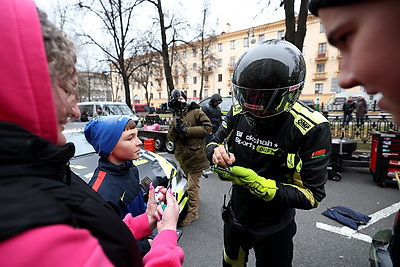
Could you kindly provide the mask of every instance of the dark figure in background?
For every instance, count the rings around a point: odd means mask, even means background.
[[[348,125],[352,118],[352,114],[353,112],[356,108],[356,103],[354,102],[352,97],[350,95],[347,100],[343,105],[343,120],[342,124],[343,126]]]
[[[155,108],[153,103],[152,103],[149,109],[149,114],[155,114]]]
[[[359,95],[356,102],[356,118],[357,126],[360,126],[364,124],[364,119],[368,109],[366,101],[362,96],[363,95]]]
[[[103,110],[100,106],[96,106],[96,110],[97,116],[102,116],[103,114]]]
[[[293,255],[293,238],[296,232],[295,209],[309,210],[317,207],[325,196],[324,186],[327,180],[327,169],[331,147],[330,126],[328,121],[318,112],[305,107],[297,101],[304,85],[306,66],[301,52],[291,43],[281,40],[269,40],[253,46],[239,59],[232,78],[232,91],[237,104],[232,107],[223,123],[207,146],[207,156],[213,164],[212,168],[221,180],[233,183],[229,204],[223,207],[224,239],[223,266],[246,266],[249,250],[253,248],[256,258],[256,266],[291,266]]]
[[[214,94],[209,101],[208,105],[204,106],[202,110],[209,118],[212,124],[212,134],[211,134],[206,137],[206,141],[207,143],[211,140],[212,136],[218,129],[222,123],[222,117],[221,110],[219,106],[219,104],[223,102],[221,95],[217,94]]]

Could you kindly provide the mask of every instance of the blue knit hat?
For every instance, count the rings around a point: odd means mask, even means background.
[[[99,116],[94,118],[86,124],[84,131],[85,136],[87,140],[94,148],[97,153],[102,157],[107,158],[114,148],[123,132],[126,125],[131,118],[124,116]]]

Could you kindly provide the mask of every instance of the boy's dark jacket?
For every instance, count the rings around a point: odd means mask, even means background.
[[[98,166],[95,171],[93,177],[90,181],[89,184],[92,188],[100,176],[103,179],[100,185],[96,188],[94,188],[102,197],[104,199],[111,204],[123,220],[126,214],[131,213],[133,217],[137,216],[144,213],[146,209],[146,204],[144,200],[143,190],[141,189],[138,169],[133,165],[132,161],[126,161],[126,165],[116,165],[101,157],[99,157]]]

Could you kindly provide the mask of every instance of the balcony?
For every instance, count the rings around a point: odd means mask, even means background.
[[[227,86],[230,87],[231,87],[231,80],[228,80],[227,82]]]
[[[204,83],[204,87],[206,88],[210,88],[211,86],[210,82],[208,81]]]
[[[189,88],[189,84],[185,83],[183,84],[182,85],[181,89],[184,90],[188,90]]]
[[[213,72],[213,71],[212,67],[206,67],[204,70],[204,74],[212,74]]]
[[[327,79],[327,72],[315,72],[317,73],[313,73],[313,81],[322,81]]]
[[[162,86],[156,88],[157,91],[162,91],[164,89],[161,87]]]
[[[183,70],[182,75],[183,77],[187,77],[188,75],[188,71],[187,70]]]
[[[228,64],[228,70],[231,72],[233,72],[235,68],[235,64]]]
[[[154,78],[156,80],[163,80],[164,79],[163,75],[159,75]]]
[[[175,78],[179,77],[179,72],[178,71],[174,71],[172,74],[173,77]]]
[[[315,60],[318,61],[324,61],[328,60],[328,51],[323,51],[321,52],[317,52]]]

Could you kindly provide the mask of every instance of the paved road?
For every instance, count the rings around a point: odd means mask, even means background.
[[[298,210],[296,218],[298,230],[294,240],[295,246],[293,266],[307,267],[334,266],[368,266],[369,241],[375,232],[381,229],[390,228],[394,220],[393,211],[399,208],[400,194],[399,190],[395,187],[380,188],[372,181],[372,177],[367,168],[344,168],[342,180],[338,182],[328,181],[326,188],[327,196],[318,208],[310,211]],[[201,203],[199,220],[188,226],[183,228],[183,235],[179,243],[185,252],[185,259],[184,266],[221,266],[222,236],[222,223],[220,212],[223,196],[229,190],[230,184],[219,180],[214,174],[209,174],[209,178],[201,180]],[[356,232],[320,214],[330,207],[339,205],[345,206],[368,215],[373,215],[374,222]],[[255,266],[254,254],[251,254],[248,266]],[[386,211],[384,209],[394,204],[398,205]],[[167,154],[161,153],[165,156],[174,157]]]

